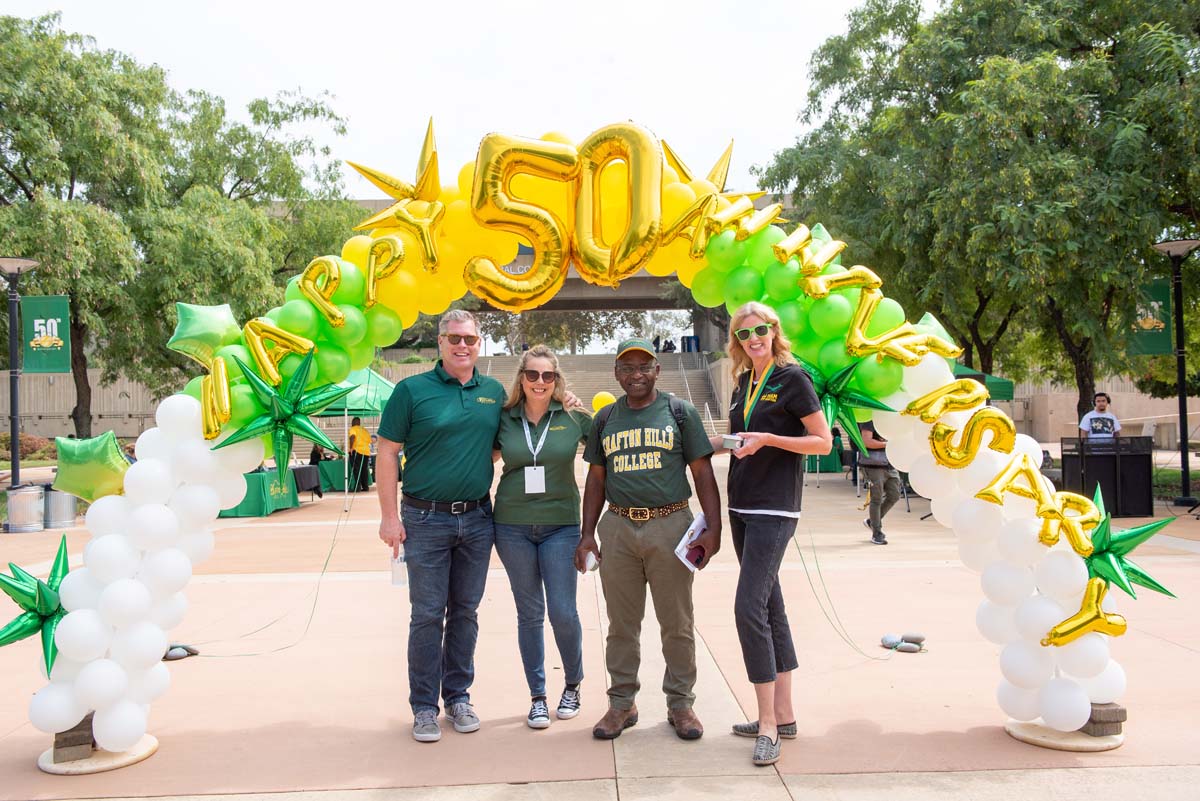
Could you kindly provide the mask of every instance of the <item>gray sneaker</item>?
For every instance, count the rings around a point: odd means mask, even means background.
[[[414,739],[419,742],[438,742],[441,737],[441,730],[437,720],[437,712],[432,710],[421,710],[416,713],[412,731]]]
[[[735,735],[747,737],[758,737],[758,721],[751,721],[753,722],[734,724],[732,727],[732,731]],[[777,726],[778,735],[785,739],[797,739],[797,722],[790,722],[792,723],[780,724]]]
[[[758,766],[765,766],[773,764],[779,760],[781,755],[781,740],[777,738],[773,741],[765,735],[757,736],[752,758],[753,763]]]
[[[468,733],[477,731],[480,727],[480,721],[469,702],[461,701],[450,705],[446,712],[446,716],[452,723],[455,730],[460,733]]]

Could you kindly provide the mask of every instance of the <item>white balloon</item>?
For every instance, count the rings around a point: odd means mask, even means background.
[[[1014,623],[1013,608],[995,604],[985,599],[979,604],[976,614],[976,622],[979,632],[989,641],[999,645],[1003,645],[1017,638],[1017,630]]]
[[[201,529],[187,532],[180,539],[178,546],[187,556],[193,565],[199,564],[208,559],[215,547],[215,539],[212,530]]]
[[[84,551],[84,562],[91,575],[99,585],[104,585],[120,579],[131,577],[137,572],[142,556],[126,536],[107,536],[89,542]]]
[[[170,673],[165,663],[160,661],[146,671],[130,675],[127,696],[130,700],[140,704],[149,704],[165,693],[169,688],[171,681]]]
[[[952,515],[953,529],[959,537],[971,539],[994,538],[1001,530],[1004,524],[1001,506],[971,497],[967,497],[956,506]]]
[[[932,499],[940,494],[945,494],[948,485],[953,481],[946,475],[949,471],[937,465],[932,455],[926,447],[924,452],[914,459],[908,470],[910,483],[914,491],[923,497]]]
[[[1087,568],[1083,559],[1072,551],[1058,551],[1049,553],[1035,566],[1035,577],[1038,589],[1044,594],[1059,599],[1069,599],[1082,595],[1089,577]]]
[[[224,472],[218,458],[211,450],[208,442],[201,439],[182,442],[175,449],[171,463],[173,471],[180,481],[193,484],[208,484],[216,480]]]
[[[1091,632],[1057,649],[1058,664],[1061,669],[1075,678],[1091,678],[1100,674],[1107,666],[1110,660],[1110,652],[1108,640],[1099,633]]]
[[[972,497],[990,483],[1001,472],[1008,460],[1009,456],[989,449],[981,449],[966,467],[955,471],[958,488],[962,494]]]
[[[1047,636],[1050,629],[1065,619],[1066,615],[1061,605],[1051,598],[1044,595],[1036,594],[1021,602],[1015,613],[1014,620],[1019,637],[1034,643],[1038,643]]]
[[[70,684],[74,682],[75,678],[85,663],[68,659],[61,652],[56,655],[49,677],[45,676],[45,665],[43,657],[39,654],[38,661],[42,675],[54,682]]]
[[[999,662],[1002,673],[1009,682],[1018,687],[1028,689],[1035,689],[1040,687],[1052,677],[1055,664],[1054,655],[1046,648],[1021,639],[1011,642],[1002,649]]]
[[[886,455],[890,463],[899,470],[907,471],[912,463],[923,451],[928,449],[928,441],[919,441],[911,437],[898,437],[894,439],[889,439],[885,451]]]
[[[958,550],[960,558],[966,567],[976,573],[981,573],[988,565],[1000,560],[1000,557],[995,538],[971,538],[959,537],[958,542]]]
[[[184,619],[188,606],[186,595],[182,592],[178,592],[153,605],[149,617],[150,621],[165,631],[175,628]]]
[[[890,412],[875,410],[872,415],[872,421],[878,434],[884,438],[890,440],[894,438],[911,438],[912,434],[914,417],[900,414],[899,412]]]
[[[949,367],[943,357],[930,353],[923,357],[917,365],[904,367],[902,385],[906,391],[917,397],[924,395],[949,383],[954,379]]]
[[[93,719],[93,734],[97,745],[106,751],[119,752],[132,748],[144,736],[147,723],[147,716],[142,706],[130,700],[122,700],[105,709],[97,711]]]
[[[164,433],[157,426],[142,432],[135,444],[135,455],[138,460],[153,459],[169,461],[172,449],[172,444]]]
[[[1079,679],[1079,683],[1087,693],[1092,703],[1100,704],[1115,703],[1125,694],[1127,680],[1125,672],[1118,662],[1110,659],[1108,665],[1095,677]]]
[[[156,459],[144,459],[138,461],[129,467],[124,476],[124,485],[125,495],[134,507],[147,504],[167,504],[177,484],[167,461]]]
[[[229,509],[238,505],[245,497],[247,490],[247,485],[244,475],[239,473],[223,475],[218,481],[214,483],[213,488],[217,491],[220,501],[221,509]]]
[[[112,630],[96,610],[82,609],[70,612],[62,618],[55,632],[55,643],[61,653],[71,660],[79,662],[87,662],[100,657],[107,651],[112,637]]]
[[[54,734],[69,730],[81,721],[88,710],[76,700],[73,687],[66,683],[51,683],[38,690],[31,698],[29,708],[29,718],[34,727],[45,733]]]
[[[1074,681],[1062,677],[1051,679],[1038,693],[1038,703],[1042,719],[1047,726],[1060,731],[1069,732],[1077,730],[1086,724],[1091,714],[1091,703],[1085,690]]]
[[[99,710],[108,707],[120,699],[126,692],[128,685],[127,673],[118,663],[110,659],[99,659],[90,662],[82,668],[74,683],[76,699],[86,708]]]
[[[90,570],[86,566],[69,571],[63,579],[58,590],[61,604],[68,611],[87,608],[96,608],[102,588],[99,583],[95,581]]]
[[[167,438],[176,443],[202,437],[202,417],[200,401],[185,394],[177,394],[168,397],[161,402],[156,411],[156,420],[158,427]]]
[[[104,589],[99,598],[98,611],[107,624],[115,628],[128,626],[147,617],[150,611],[152,599],[149,590],[140,580],[130,579],[120,579],[110,584]]]
[[[203,528],[216,520],[220,510],[220,499],[215,489],[210,486],[202,484],[185,484],[177,489],[171,498],[169,506],[176,515],[182,527],[189,528]]]
[[[139,576],[156,598],[164,598],[183,589],[192,576],[192,565],[186,554],[178,548],[168,548],[146,556]]]
[[[989,600],[1003,606],[1015,606],[1029,597],[1034,591],[1033,573],[1029,568],[1016,565],[1003,560],[999,560],[985,566],[981,578],[981,587]]]
[[[257,467],[263,461],[265,454],[265,449],[261,438],[256,437],[229,446],[218,448],[213,451],[224,471],[240,475],[249,472]],[[221,442],[229,435],[224,435],[216,441]]]
[[[1024,519],[1006,521],[998,536],[997,543],[1002,556],[1012,563],[1024,566],[1031,566],[1047,555],[1050,550],[1038,540],[1042,521],[1036,518],[1026,518]]]
[[[161,628],[147,621],[143,621],[117,631],[113,637],[111,649],[111,659],[130,672],[136,672],[146,670],[162,659],[168,647],[168,642],[165,634]]]
[[[167,505],[155,503],[138,506],[131,514],[132,527],[129,534],[130,541],[137,547],[145,551],[155,551],[175,545],[179,538],[179,522],[174,512]]]
[[[946,495],[937,497],[931,500],[931,511],[935,520],[937,520],[944,528],[953,529],[953,515],[957,508],[962,502],[962,497],[955,495]]]
[[[1035,501],[1006,491],[1003,496],[1003,513],[1006,519],[1013,520],[1035,518],[1037,507]]]
[[[109,495],[100,498],[93,502],[88,509],[85,516],[85,524],[94,537],[99,537],[122,533],[129,530],[129,517],[131,506],[127,498],[121,495]]]
[[[997,688],[996,695],[997,701],[1002,710],[1012,718],[1019,721],[1030,721],[1040,716],[1039,691],[1017,687],[1002,679]]]
[[[1022,453],[1029,455],[1035,469],[1040,469],[1043,461],[1043,450],[1041,446],[1037,441],[1025,434],[1017,434],[1015,445],[1013,451],[1014,455]]]

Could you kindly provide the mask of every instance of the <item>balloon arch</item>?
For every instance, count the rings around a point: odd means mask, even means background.
[[[412,184],[373,169],[352,165],[396,202],[360,225],[338,255],[319,256],[287,284],[285,304],[240,325],[228,306],[178,305],[178,324],[168,346],[201,364],[205,373],[157,408],[156,423],[136,441],[137,463],[127,467],[112,433],[82,441],[59,439],[60,468],[54,487],[89,500],[84,567],[68,572],[65,539],[47,581],[14,567],[0,582],[23,612],[0,631],[0,645],[40,633],[47,684],[31,698],[30,720],[49,734],[72,728],[92,709],[95,742],[108,751],[130,750],[145,734],[149,704],[169,687],[165,632],[182,621],[192,566],[210,555],[217,513],[240,502],[247,489],[243,474],[273,454],[282,474],[288,462],[293,434],[339,449],[307,418],[349,391],[334,385],[372,361],[377,346],[390,345],[421,313],[437,314],[468,292],[513,313],[534,308],[556,295],[572,262],[585,281],[614,288],[641,269],[655,276],[675,275],[703,307],[762,301],[775,309],[797,356],[812,375],[826,413],[861,447],[856,422],[869,419],[889,442],[888,457],[932,503],[934,518],[956,533],[963,564],[982,574],[977,623],[982,636],[1002,646],[997,702],[1010,717],[1072,732],[1088,721],[1091,703],[1113,702],[1125,691],[1125,672],[1109,655],[1110,640],[1127,629],[1106,591],[1114,584],[1133,597],[1135,585],[1168,591],[1125,557],[1165,523],[1114,532],[1101,500],[1058,491],[1039,472],[1042,450],[1001,411],[987,405],[988,391],[974,380],[954,380],[950,365],[960,351],[930,314],[910,323],[899,303],[883,296],[881,279],[866,266],[841,264],[845,246],[819,225],[784,228],[779,204],[755,209],[756,195],[724,191],[732,144],[703,179],[695,175],[665,142],[634,122],[605,126],[578,143],[553,132],[537,140],[490,133],[451,186],[442,184],[431,122]],[[523,242],[533,247],[533,265],[520,275],[505,271]]]

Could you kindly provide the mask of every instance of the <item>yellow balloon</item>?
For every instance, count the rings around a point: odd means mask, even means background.
[[[540,138],[544,141],[556,142],[563,144],[574,144],[573,140],[567,135],[561,132],[555,131],[544,133]]]
[[[447,205],[457,200],[461,200],[466,196],[461,193],[457,185],[444,185],[441,189],[438,200]]]
[[[347,240],[343,245],[341,252],[341,258],[352,263],[361,269],[365,269],[367,265],[368,252],[372,242],[372,237],[365,235],[357,235]]]
[[[696,275],[702,270],[708,266],[707,260],[702,258],[698,260],[692,259],[689,255],[686,259],[678,263],[676,270],[676,275],[681,284],[687,288],[691,287]]]
[[[419,310],[418,297],[418,279],[410,269],[401,269],[379,282],[377,292],[379,302],[399,315],[405,328],[416,322]]]
[[[664,164],[663,171],[662,184],[665,187],[680,180],[678,173],[673,168],[668,165]]]
[[[428,315],[438,315],[445,311],[451,301],[449,296],[449,292],[441,281],[433,277],[429,277],[421,283],[418,295],[419,312]]]
[[[664,228],[668,227],[696,201],[697,196],[694,190],[685,183],[674,182],[669,184],[665,184],[662,190],[662,212]]]
[[[461,198],[470,198],[473,188],[475,165],[473,161],[463,165],[458,174],[457,179],[457,183]]]
[[[695,192],[697,197],[708,194],[720,194],[719,190],[714,184],[707,180],[703,179],[695,179],[687,185]]]
[[[592,401],[593,412],[597,412],[606,406],[615,402],[617,398],[611,393],[606,391],[602,391],[594,394]]]
[[[693,262],[689,255],[689,242],[685,239],[679,238],[664,246],[660,247],[646,267],[647,273],[656,276],[666,276],[676,272],[689,271],[689,280],[687,285],[690,286],[690,277],[694,275],[696,270],[690,268]]]

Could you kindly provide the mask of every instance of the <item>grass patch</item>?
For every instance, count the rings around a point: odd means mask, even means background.
[[[1152,490],[1155,498],[1174,498],[1178,496],[1182,487],[1182,473],[1180,469],[1166,468],[1159,468],[1154,471],[1152,481]],[[1189,495],[1195,496],[1200,490],[1200,470],[1190,470],[1190,479],[1191,491]]]

